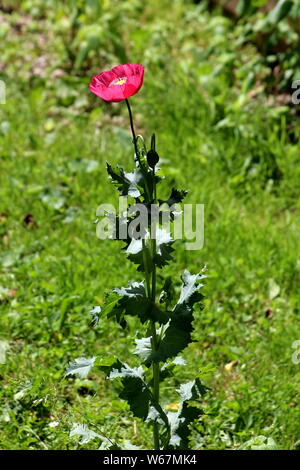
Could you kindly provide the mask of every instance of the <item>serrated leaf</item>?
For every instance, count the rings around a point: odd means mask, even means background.
[[[69,364],[65,376],[71,375],[76,375],[80,378],[82,379],[86,378],[90,370],[93,366],[95,362],[96,358],[95,356],[91,358],[86,358],[82,357],[75,359],[74,362],[70,362]]]
[[[149,404],[149,392],[144,386],[140,379],[134,378],[129,379],[123,379],[123,391],[119,394],[120,398],[127,401],[133,414],[137,417],[145,420],[148,414]]]
[[[120,398],[126,400],[129,405],[130,409],[136,417],[146,420],[149,414],[150,406],[154,407],[159,414],[167,429],[169,426],[168,420],[166,415],[159,404],[155,402],[154,398],[151,391],[146,383],[144,379],[144,372],[142,367],[132,368],[128,365],[116,359],[110,366],[100,366],[101,369],[105,371],[108,379],[114,379],[119,378],[122,385],[122,392],[119,394]]]
[[[119,190],[122,196],[126,196],[128,195],[137,198],[141,195],[140,189],[139,191],[138,186],[142,179],[143,175],[139,169],[135,169],[133,173],[126,173],[121,167],[113,168],[108,162],[106,165],[107,171],[113,183]]]
[[[81,437],[81,441],[78,443],[82,444],[86,444],[90,442],[92,440],[96,438],[100,438],[103,439],[103,436],[91,430],[86,426],[82,424],[74,423],[69,435],[71,437],[76,436],[74,435]]]
[[[121,297],[111,311],[111,314],[115,312],[117,320],[121,319],[125,315],[138,316],[143,323],[149,319],[149,314],[148,314],[151,304],[147,297],[145,288],[143,282],[130,282],[128,288],[123,287],[120,289],[116,287],[113,291]]]
[[[176,413],[170,412],[167,414],[170,425],[170,439],[167,448],[172,449],[184,449],[188,448],[188,438],[190,434],[189,426],[204,412],[201,409],[194,406],[189,406],[189,400],[197,400],[205,394],[207,389],[202,385],[201,380],[197,379],[182,385],[179,390],[181,401],[178,411]]]
[[[91,314],[92,318],[91,322],[93,326],[97,325],[99,321],[99,315],[101,312],[101,308],[100,306],[96,306],[88,312]]]
[[[96,438],[100,439],[102,441],[99,450],[121,450],[121,448],[106,437],[89,429],[86,425],[74,423],[69,435],[70,437],[77,436],[81,437],[79,444],[83,445],[88,443],[92,440]]]
[[[204,285],[198,283],[199,280],[205,278],[205,276],[201,274],[191,275],[189,271],[185,270],[182,277],[183,283],[180,298],[174,310],[174,312],[181,310],[183,305],[187,306],[189,309],[195,303],[202,299],[202,295],[198,293],[199,288]]]
[[[166,324],[169,318],[168,313],[162,310],[147,297],[146,291],[144,286],[144,282],[129,282],[129,287],[116,288],[112,291],[120,297],[116,302],[115,300],[110,311],[109,316],[114,315],[117,322],[121,324],[125,321],[123,317],[127,315],[132,316],[138,316],[141,322],[144,323],[149,320],[156,321],[162,324]]]
[[[181,203],[183,199],[184,199],[188,192],[189,191],[183,190],[178,190],[174,188],[172,188],[171,194],[169,198],[166,200],[159,200],[159,205],[166,204],[170,206],[171,206],[175,204]]]
[[[169,324],[163,336],[158,348],[155,353],[151,353],[149,357],[144,361],[147,366],[151,361],[158,362],[165,362],[167,359],[175,356],[183,350],[191,341],[191,337],[192,327],[191,325],[193,318],[189,319],[184,326],[181,321],[177,319],[172,319]]]
[[[145,421],[148,422],[155,422],[161,425],[165,424],[161,417],[160,413],[159,412],[154,406],[150,406],[149,409],[148,415]]]
[[[206,276],[202,274],[191,275],[188,271],[185,271],[182,277],[183,283],[179,300],[170,314],[170,320],[162,336],[161,342],[155,352],[150,351],[148,342],[139,343],[138,348],[138,354],[143,356],[144,361],[147,366],[152,362],[164,362],[169,358],[173,357],[180,353],[191,341],[191,334],[193,330],[192,324],[193,320],[193,311],[195,303],[201,301],[203,296],[199,293],[199,289],[204,285],[198,282]]]
[[[146,338],[136,339],[135,341],[136,345],[135,354],[139,356],[142,359],[148,364],[149,364],[149,357],[150,359],[152,354],[151,337],[144,337]]]
[[[136,239],[132,238],[126,250],[126,253],[130,255],[135,255],[141,252],[143,248],[142,241],[142,239]]]
[[[152,268],[153,263],[155,263],[157,267],[161,268],[167,264],[172,258],[171,253],[175,250],[171,247],[174,242],[171,237],[171,234],[164,229],[156,226],[156,253],[153,260],[149,258],[151,252],[148,248],[148,258],[150,269]],[[143,244],[142,239],[132,239],[128,244],[126,251],[128,255],[128,259],[135,264],[139,265],[138,270],[145,272],[145,268],[143,254]],[[149,232],[144,236],[146,248],[146,250],[151,241]]]
[[[113,183],[117,188],[123,196],[128,195],[136,199],[143,197],[145,201],[150,199],[153,192],[153,176],[152,172],[149,168],[144,157],[140,156],[139,160],[137,162],[137,168],[132,172],[127,173],[120,167],[113,168],[108,162],[107,165],[107,171]],[[160,177],[156,176],[155,177],[156,184],[160,181]]]
[[[122,390],[119,395],[121,399],[123,399],[127,401],[134,415],[144,420],[147,418],[149,410],[150,403],[152,399],[152,395],[145,382],[142,367],[136,368],[131,368],[126,364],[116,361],[110,368],[107,378],[110,379],[121,378]]]
[[[185,190],[178,190],[174,188],[173,187],[170,197],[166,200],[159,200],[159,206],[160,204],[159,210],[160,216],[162,220],[166,220],[166,216],[167,216],[167,220],[172,220],[173,222],[175,218],[182,212],[181,207],[177,207],[178,204],[180,204],[188,192]],[[168,218],[167,213],[169,213],[169,217]],[[164,207],[168,205],[168,208]]]
[[[205,395],[207,388],[203,386],[200,380],[198,379],[197,379],[181,385],[179,391],[180,397],[182,402],[191,400],[195,400]]]
[[[172,246],[173,241],[170,233],[163,228],[157,227],[156,230],[156,248],[157,252],[154,259],[154,263],[161,268],[167,264],[172,258],[171,254],[174,250]]]
[[[192,406],[188,406],[188,404],[182,404],[177,412],[168,412],[167,416],[170,424],[171,435],[167,449],[182,450],[188,448],[188,439],[190,432],[189,425],[195,421],[202,413],[200,409]]]
[[[121,368],[112,368],[107,378],[110,379],[127,377],[136,377],[141,379],[144,380],[144,371],[142,366],[137,367],[133,368],[129,367],[126,363],[124,364],[123,364]]]

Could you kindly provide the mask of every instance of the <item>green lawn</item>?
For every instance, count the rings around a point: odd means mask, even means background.
[[[73,423],[81,423],[120,442],[127,440],[146,449],[151,446],[151,432],[132,417],[126,404],[120,401],[114,387],[95,369],[86,380],[63,377],[68,362],[78,357],[115,353],[130,364],[134,362],[132,337],[137,327],[131,319],[130,330],[122,330],[110,322],[102,322],[95,328],[91,327],[89,310],[102,302],[106,291],[142,277],[127,261],[118,244],[97,239],[94,222],[98,204],[117,202],[116,193],[106,177],[105,161],[131,168],[132,149],[125,103],[108,105],[90,95],[87,84],[94,73],[128,59],[146,65],[143,89],[131,101],[138,131],[147,139],[156,131],[158,151],[162,159],[161,174],[166,176],[164,197],[173,186],[190,190],[185,202],[205,204],[205,244],[201,251],[186,251],[178,240],[175,261],[164,272],[179,280],[183,268],[195,272],[207,265],[204,312],[196,313],[194,342],[184,353],[187,364],[162,391],[165,405],[176,402],[175,387],[200,373],[211,390],[203,404],[206,414],[193,430],[191,445],[193,449],[235,449],[253,437],[261,435],[273,438],[280,449],[295,449],[299,440],[299,400],[300,366],[292,363],[292,343],[300,338],[298,325],[300,268],[299,205],[299,151],[297,131],[299,120],[292,107],[276,105],[264,89],[253,96],[245,88],[248,71],[256,52],[239,46],[236,32],[228,19],[186,2],[176,1],[171,11],[166,1],[160,2],[160,15],[156,14],[156,1],[143,8],[135,0],[103,6],[103,22],[94,23],[103,27],[98,56],[94,50],[80,63],[66,11],[55,2],[43,2],[51,7],[46,15],[42,14],[42,1],[25,2],[12,13],[4,13],[0,25],[3,68],[0,77],[7,85],[7,103],[0,108],[0,359],[0,449],[79,449],[78,439],[68,437]],[[68,40],[72,46],[76,69],[64,47]],[[80,16],[78,22],[89,26],[93,18]],[[45,57],[46,64],[37,71],[36,59]],[[97,448],[100,444],[93,440],[84,448]],[[228,66],[226,53],[233,58]]]

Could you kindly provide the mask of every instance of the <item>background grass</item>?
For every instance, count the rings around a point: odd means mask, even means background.
[[[116,391],[95,369],[86,380],[63,377],[67,363],[77,357],[115,353],[130,364],[134,361],[132,335],[139,327],[131,320],[131,330],[122,330],[108,321],[91,329],[89,309],[103,301],[105,291],[141,277],[126,260],[118,244],[96,239],[94,220],[98,204],[117,202],[117,195],[106,177],[105,161],[131,169],[132,151],[126,107],[122,104],[105,104],[89,94],[88,83],[93,74],[123,61],[141,62],[146,66],[145,80],[142,90],[131,100],[137,128],[147,140],[155,130],[161,162],[161,173],[166,176],[163,197],[174,186],[190,190],[186,203],[205,203],[205,243],[202,251],[186,251],[178,241],[175,262],[166,269],[166,274],[179,279],[183,269],[197,271],[207,264],[205,311],[196,314],[194,342],[183,354],[189,366],[181,369],[163,391],[163,404],[176,403],[175,387],[200,373],[211,391],[203,404],[206,414],[193,430],[192,449],[237,448],[252,437],[263,435],[274,438],[280,449],[296,449],[299,438],[299,366],[292,363],[292,343],[300,338],[298,330],[300,265],[299,250],[299,160],[297,108],[282,102],[282,90],[270,92],[266,78],[268,70],[260,51],[241,37],[248,25],[244,21],[234,23],[219,11],[209,12],[206,4],[179,1],[141,2],[43,2],[1,2],[1,78],[7,85],[7,103],[0,106],[0,262],[0,336],[2,356],[0,367],[0,448],[5,449],[78,449],[77,439],[68,437],[72,423],[79,421],[119,442],[127,440],[144,448],[151,448],[150,432],[132,417],[125,403],[119,401]],[[100,444],[95,441],[84,447],[97,448]],[[255,79],[248,84],[251,71]]]

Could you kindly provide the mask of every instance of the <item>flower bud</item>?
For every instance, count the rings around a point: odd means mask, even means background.
[[[151,150],[148,151],[147,155],[147,159],[148,165],[152,168],[154,168],[157,163],[158,163],[159,159],[159,157],[156,151],[151,149]]]

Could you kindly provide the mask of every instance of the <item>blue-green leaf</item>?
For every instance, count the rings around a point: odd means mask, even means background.
[[[175,250],[171,247],[174,242],[171,237],[171,234],[164,229],[165,228],[156,227],[156,253],[153,259],[149,259],[150,251],[148,249],[148,260],[150,263],[150,268],[152,268],[153,263],[160,268],[164,266],[169,263],[172,258],[171,253]],[[135,264],[139,265],[138,270],[145,272],[146,268],[144,264],[143,249],[143,244],[142,239],[132,239],[128,244],[126,251],[128,255],[128,259]],[[150,234],[148,233],[145,237],[146,248],[150,242]]]
[[[149,366],[152,361],[157,362],[165,362],[168,358],[172,358],[181,352],[191,341],[191,334],[193,330],[192,324],[193,320],[193,312],[194,306],[197,302],[201,301],[203,297],[198,290],[204,285],[198,281],[206,277],[202,274],[191,275],[188,271],[185,271],[182,277],[183,284],[182,285],[180,297],[172,312],[168,312],[170,319],[167,325],[161,327],[160,334],[162,337],[157,349],[154,353],[151,348],[151,338],[145,338],[136,341],[137,346],[136,353],[145,360],[145,365]]]
[[[92,318],[91,322],[93,326],[97,325],[99,321],[99,315],[101,312],[101,308],[100,306],[96,306],[88,312],[91,314]]]
[[[146,419],[148,415],[150,402],[152,398],[151,393],[144,380],[143,371],[142,367],[136,368],[131,368],[126,364],[122,364],[119,360],[110,367],[107,377],[109,379],[121,378],[122,390],[119,395],[121,399],[123,399],[127,401],[134,415],[144,420]]]
[[[92,440],[96,438],[103,438],[100,434],[96,433],[88,428],[88,427],[82,424],[74,423],[69,435],[72,437],[76,435],[80,437],[81,437],[81,441],[78,443],[82,444],[86,444],[90,442]]]
[[[133,173],[126,173],[121,167],[113,168],[108,162],[106,165],[107,171],[113,183],[118,189],[123,197],[128,195],[134,198],[138,198],[141,194],[140,190],[138,189],[138,185],[141,183],[143,176],[139,169],[135,169]]]
[[[75,359],[74,362],[70,362],[69,364],[65,376],[71,375],[76,375],[80,378],[82,379],[86,378],[90,370],[93,366],[95,362],[96,358],[95,356],[91,358],[86,358],[82,357]]]
[[[190,430],[189,426],[204,412],[199,408],[194,406],[190,406],[188,402],[191,400],[196,400],[205,395],[207,389],[202,385],[201,380],[197,379],[182,385],[179,390],[181,401],[179,410],[176,412],[170,412],[167,414],[170,425],[170,439],[167,448],[172,449],[184,449],[188,448],[188,439],[190,434]]]

